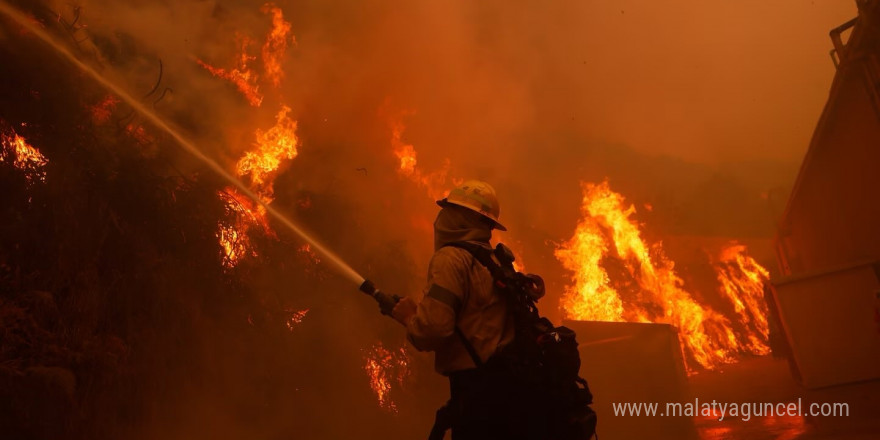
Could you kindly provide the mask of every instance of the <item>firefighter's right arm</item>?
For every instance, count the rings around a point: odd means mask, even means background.
[[[428,285],[424,296],[415,309],[415,313],[405,322],[409,340],[420,351],[431,351],[448,342],[448,338],[453,337],[455,329],[457,314],[463,304],[468,278],[469,265],[465,257],[466,253],[454,248],[443,248],[436,252],[429,265],[428,278]]]

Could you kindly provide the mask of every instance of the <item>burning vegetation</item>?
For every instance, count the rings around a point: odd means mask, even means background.
[[[404,346],[392,352],[386,348],[380,343],[376,343],[365,355],[365,364],[364,369],[369,378],[371,388],[375,394],[380,406],[386,410],[394,413],[398,412],[397,406],[392,399],[392,390],[394,385],[403,387],[411,373],[408,366],[408,357]]]
[[[14,167],[21,171],[28,183],[41,182],[45,182],[46,177],[46,173],[44,168],[48,161],[40,152],[40,151],[29,144],[23,137],[18,134],[10,127],[7,132],[0,134],[0,163],[9,163]]]
[[[430,223],[437,207],[433,203],[469,174],[495,173],[505,206],[525,206],[528,196],[545,190],[511,184],[498,172],[466,162],[472,151],[448,152],[445,143],[406,137],[405,111],[387,118],[388,91],[344,101],[333,88],[301,83],[284,67],[296,42],[285,4],[265,3],[248,17],[260,25],[220,35],[235,35],[236,54],[227,58],[202,56],[219,51],[211,42],[160,68],[159,84],[140,70],[156,65],[156,52],[136,38],[88,30],[82,11],[32,12],[37,21],[56,35],[80,37],[66,44],[87,62],[132,76],[128,88],[151,90],[142,100],[210,150],[204,151],[244,184],[241,190],[213,176],[210,167],[179,155],[174,138],[134,110],[133,105],[99,87],[62,62],[25,30],[0,45],[3,59],[17,60],[4,75],[0,129],[0,180],[7,195],[0,207],[9,219],[0,238],[0,318],[9,336],[0,343],[0,398],[24,400],[20,408],[6,408],[0,426],[14,426],[13,435],[36,438],[118,438],[166,435],[181,439],[203,428],[204,420],[221,420],[210,430],[228,437],[300,435],[311,438],[401,438],[420,435],[431,416],[437,387],[418,373],[431,370],[429,357],[406,349],[398,329],[377,315],[372,305],[324,267],[330,258],[268,218],[267,206],[286,212],[396,294],[417,295],[431,248]],[[535,272],[557,274],[559,286],[572,276],[564,294],[542,299],[542,310],[561,308],[570,319],[669,323],[678,329],[690,371],[710,370],[748,355],[767,355],[769,328],[762,288],[769,274],[740,243],[709,251],[718,291],[696,291],[686,284],[678,270],[689,262],[672,262],[660,242],[648,243],[634,207],[606,182],[582,185],[581,216],[574,231],[540,224],[547,219],[521,208],[503,211],[515,227],[504,238]],[[191,91],[172,92],[190,83],[229,93],[194,99]],[[547,200],[540,210],[554,211],[570,201],[563,196]],[[219,6],[207,20],[236,22]],[[351,414],[351,427],[326,413]],[[26,419],[26,414],[48,414],[48,420]],[[710,307],[709,295],[729,307]],[[48,398],[35,397],[34,390],[48,390]],[[547,244],[571,236],[556,249]],[[400,218],[421,219],[412,225]],[[53,72],[72,72],[57,79]]]

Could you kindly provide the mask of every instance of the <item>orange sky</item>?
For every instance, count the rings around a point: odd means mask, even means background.
[[[623,143],[644,151],[673,154],[694,160],[713,162],[726,159],[763,158],[799,161],[805,151],[828,92],[835,71],[828,53],[832,46],[827,31],[857,15],[854,0],[670,0],[619,0],[583,2],[580,6],[587,21],[573,16],[570,23],[538,25],[565,30],[571,45],[570,64],[586,61],[583,71],[564,69],[563,74],[592,77],[590,81],[571,81],[590,102],[571,103],[569,111],[596,136],[608,141]]]

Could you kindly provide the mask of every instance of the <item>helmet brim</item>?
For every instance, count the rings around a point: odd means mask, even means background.
[[[448,201],[446,198],[436,201],[437,205],[441,207],[441,208],[445,207],[449,205],[454,205],[463,207],[469,210],[473,211],[473,209],[467,206],[457,203]],[[493,223],[493,228],[502,231],[507,231],[506,227],[497,221],[483,214],[478,212],[480,214],[485,218],[489,220]]]

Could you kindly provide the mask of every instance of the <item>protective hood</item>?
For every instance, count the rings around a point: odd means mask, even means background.
[[[434,237],[435,251],[449,243],[463,241],[474,241],[488,243],[491,238],[491,226],[484,220],[480,214],[467,209],[452,205],[448,205],[439,212],[434,224]]]

